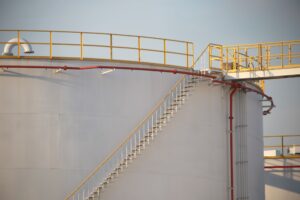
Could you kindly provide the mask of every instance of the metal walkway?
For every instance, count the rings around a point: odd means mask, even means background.
[[[281,78],[300,76],[300,41],[285,41],[283,42],[262,43],[254,44],[249,44],[226,46],[215,44],[209,44],[206,49],[207,53],[207,65],[209,70],[223,73],[225,80],[259,80]],[[205,66],[205,62],[200,63],[198,58],[194,64],[197,69],[197,65]]]
[[[117,34],[109,33],[47,30],[0,30],[0,49],[4,50],[2,55],[0,55],[0,59],[20,59],[81,60],[104,61],[120,61],[132,63],[147,63],[167,67],[179,67],[184,69],[206,71],[212,73],[221,73],[225,80],[251,80],[255,79],[259,80],[300,76],[300,40],[277,42],[250,44],[242,44],[226,46],[218,44],[209,44],[195,60],[194,46],[193,42],[162,38],[145,36]]]

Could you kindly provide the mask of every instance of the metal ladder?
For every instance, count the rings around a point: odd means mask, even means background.
[[[189,76],[183,76],[159,102],[149,113],[125,139],[122,143],[115,148],[80,184],[76,189],[65,198],[65,200],[96,200],[100,199],[100,195],[107,185],[121,173],[147,146],[171,119],[178,110],[185,102],[191,91],[202,78]]]

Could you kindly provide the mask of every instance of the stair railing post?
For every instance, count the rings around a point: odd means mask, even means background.
[[[281,136],[281,146],[282,156],[284,156],[284,136]]]

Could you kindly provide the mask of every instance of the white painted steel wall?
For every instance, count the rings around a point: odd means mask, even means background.
[[[102,76],[96,70],[77,72],[66,71],[60,74],[55,74],[50,70],[36,70],[21,69],[0,75],[0,161],[0,199],[46,199],[61,199],[76,186],[87,173],[111,151],[147,113],[175,82],[178,76],[157,73],[143,72],[118,71]],[[221,86],[211,86],[205,81],[194,90],[186,103],[146,151],[130,165],[128,169],[104,190],[102,199],[106,200],[125,199],[165,199],[229,199],[228,113],[229,97],[229,88]],[[235,128],[238,123],[237,119],[243,116],[244,121],[247,125],[245,131],[247,144],[248,178],[242,180],[248,184],[247,191],[251,200],[264,200],[262,145],[262,122],[260,97],[252,93],[247,93],[243,98],[238,96],[234,100]],[[245,113],[238,110],[239,102],[244,103]],[[73,62],[68,61],[68,65],[78,65],[78,62]],[[32,61],[22,61],[22,64],[32,64]],[[64,64],[67,62],[61,61],[52,65]],[[45,61],[35,61],[43,64],[50,64]],[[14,61],[4,61],[10,64]],[[94,63],[79,63],[82,65]]]
[[[123,199],[127,200],[132,199],[156,200],[175,199],[186,199],[193,200],[204,199],[208,200],[225,199],[229,199],[229,175],[228,136],[228,101],[229,97],[228,88],[217,86],[210,86],[204,81],[192,94],[186,103],[154,141],[137,160],[133,161],[125,171],[106,188],[102,194],[101,199],[106,200]],[[235,128],[237,124],[237,120],[242,114],[247,125],[245,130],[247,144],[245,145],[248,149],[247,154],[248,168],[244,175],[250,177],[242,180],[248,184],[247,193],[250,200],[264,200],[264,194],[263,167],[262,152],[262,123],[260,97],[255,94],[248,93],[243,99],[238,96],[234,99],[235,105]],[[237,109],[239,100],[245,105],[245,112],[243,113]],[[240,190],[236,182],[235,187]]]
[[[247,135],[246,139],[247,141],[247,164],[248,178],[247,182],[249,199],[252,200],[261,200],[265,199],[264,186],[264,170],[263,165],[264,167],[263,152],[263,123],[262,114],[261,97],[255,93],[247,93],[247,98],[246,96],[245,102],[246,114],[245,114],[247,129],[246,133]]]
[[[85,176],[121,141],[152,108],[177,80],[180,76],[176,75],[145,72],[117,71],[100,76],[100,70],[80,71],[64,71],[55,75],[52,70],[13,69],[0,75],[0,199],[13,200],[19,199],[46,200],[63,199],[67,193],[74,189]],[[24,61],[0,60],[1,64],[7,63],[11,64],[72,65],[85,65],[100,64],[91,62],[39,61],[22,60]]]

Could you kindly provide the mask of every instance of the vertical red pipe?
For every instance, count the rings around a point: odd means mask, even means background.
[[[233,97],[236,91],[237,91],[237,87],[233,87],[235,88],[230,92],[230,109],[229,107],[230,113],[229,117],[230,125],[230,159],[230,186],[231,200],[234,200],[234,174],[233,157]]]

